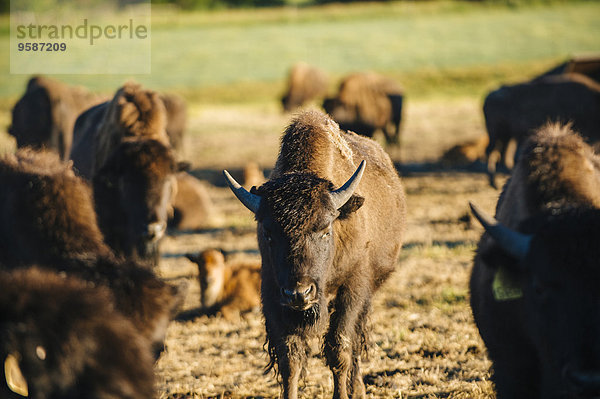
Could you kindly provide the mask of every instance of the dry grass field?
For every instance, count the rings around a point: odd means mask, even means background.
[[[435,163],[445,149],[460,141],[471,139],[484,132],[479,102],[471,99],[407,104],[402,149],[390,149],[393,160],[399,164],[408,202],[408,220],[405,244],[396,272],[375,297],[370,323],[372,329],[369,358],[363,360],[364,379],[369,397],[378,398],[489,398],[493,395],[485,349],[473,323],[468,301],[468,280],[473,253],[482,229],[467,215],[467,200],[473,200],[491,212],[499,192],[488,187],[485,175],[476,172],[443,170]],[[156,365],[159,398],[260,397],[278,397],[279,389],[274,374],[263,374],[266,359],[262,317],[258,309],[234,321],[227,321],[218,315],[206,315],[199,311],[199,286],[196,280],[197,269],[183,254],[216,247],[230,251],[233,258],[258,259],[254,219],[222,183],[221,168],[227,168],[238,175],[246,161],[256,161],[267,170],[274,162],[278,148],[279,137],[291,115],[281,115],[275,105],[259,107],[193,107],[184,156],[193,163],[195,174],[211,183],[210,194],[223,218],[223,224],[203,231],[172,233],[162,244],[163,255],[158,271],[163,278],[173,282],[188,280],[190,285],[184,311],[168,330],[166,351]],[[332,396],[332,377],[318,353],[319,343],[314,342],[314,350],[300,394],[304,398],[326,398]]]

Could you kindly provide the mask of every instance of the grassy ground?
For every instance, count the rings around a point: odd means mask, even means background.
[[[600,24],[596,24],[600,11],[600,2],[562,2],[549,5],[512,8],[504,6],[454,2],[415,3],[411,2],[391,2],[340,7],[236,11],[186,14],[157,9],[153,12],[154,25],[152,31],[152,74],[132,77],[154,88],[177,90],[188,94],[206,102],[244,102],[269,99],[279,94],[284,76],[292,63],[302,60],[318,66],[330,73],[334,80],[351,71],[371,69],[391,75],[406,83],[408,96],[429,96],[436,92],[453,91],[479,95],[497,81],[499,69],[503,78],[518,78],[526,71],[532,71],[559,61],[574,53],[598,50],[600,46]],[[63,76],[69,82],[83,84],[98,90],[113,91],[127,76]],[[0,75],[0,97],[15,96],[22,91],[26,76],[4,74]],[[463,86],[465,79],[456,79],[462,69],[468,77],[473,70],[481,77],[474,85]],[[4,17],[0,49],[8,52],[7,21]],[[8,71],[9,57],[0,59],[0,70]]]

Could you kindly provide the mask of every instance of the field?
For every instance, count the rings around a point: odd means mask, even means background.
[[[502,82],[523,80],[542,72],[576,53],[600,50],[600,2],[558,1],[522,7],[442,1],[438,2],[398,2],[253,11],[249,10],[187,14],[165,8],[153,13],[153,58],[151,75],[127,76],[63,75],[56,78],[111,94],[125,79],[133,78],[152,88],[180,93],[189,103],[189,120],[182,157],[192,162],[194,175],[206,181],[221,222],[212,228],[200,231],[172,232],[164,239],[158,274],[169,282],[188,281],[190,287],[182,313],[168,329],[165,352],[156,365],[158,398],[276,398],[280,391],[274,374],[265,375],[264,326],[258,309],[232,322],[200,311],[196,267],[183,255],[209,248],[223,248],[235,259],[259,259],[253,218],[224,185],[221,170],[227,168],[237,178],[247,161],[255,161],[268,173],[277,156],[280,135],[292,116],[281,113],[277,98],[282,93],[287,67],[301,59],[325,69],[332,77],[331,90],[339,78],[350,71],[371,69],[396,79],[407,89],[401,146],[386,148],[401,176],[407,195],[408,216],[404,246],[396,271],[375,297],[369,324],[371,328],[370,356],[361,363],[368,395],[374,398],[494,398],[486,351],[473,322],[469,304],[468,282],[474,251],[482,230],[468,213],[468,201],[474,201],[490,213],[494,208],[499,192],[489,187],[481,165],[452,170],[438,163],[442,153],[453,145],[486,134],[480,106],[485,93]],[[327,398],[332,396],[332,377],[318,353],[318,341],[299,395],[304,398]],[[10,109],[29,76],[7,74],[0,74],[0,127],[10,124]],[[0,49],[8,50],[8,18],[0,19]],[[14,150],[14,140],[4,133],[0,134],[0,153]],[[9,63],[8,56],[0,60],[0,68],[7,72]]]
[[[474,250],[482,229],[468,217],[468,201],[473,200],[491,212],[498,193],[488,187],[484,174],[468,171],[450,171],[435,167],[435,160],[453,142],[472,138],[484,132],[478,100],[456,100],[441,102],[431,101],[412,104],[407,109],[403,148],[393,153],[396,161],[404,159],[407,170],[401,176],[407,193],[409,214],[404,247],[397,271],[376,296],[370,322],[372,333],[369,359],[364,361],[364,378],[370,397],[435,398],[493,398],[488,371],[490,364],[469,312],[467,283]],[[197,232],[176,233],[165,240],[159,273],[173,283],[188,279],[190,286],[184,313],[168,330],[167,350],[157,365],[161,398],[248,397],[277,397],[279,390],[274,375],[262,375],[267,358],[263,349],[264,327],[258,309],[231,323],[219,316],[208,316],[199,311],[199,287],[196,281],[197,269],[182,254],[215,247],[230,251],[235,259],[258,259],[254,220],[252,216],[223,185],[220,170],[225,167],[237,174],[248,160],[256,160],[266,169],[273,164],[277,151],[279,136],[289,117],[270,109],[240,108],[234,112],[228,107],[201,108],[192,118],[197,134],[188,138],[186,148],[196,154],[194,173],[211,181],[211,196],[224,218],[223,227]],[[316,355],[310,360],[309,372],[301,391],[303,397],[329,397],[332,392],[331,374],[320,357]],[[426,165],[427,172],[418,171]]]

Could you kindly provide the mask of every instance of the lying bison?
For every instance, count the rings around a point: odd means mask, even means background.
[[[549,121],[560,122],[573,122],[573,128],[592,143],[600,140],[600,84],[585,76],[577,74],[565,74],[563,75],[550,75],[530,82],[509,86],[504,86],[492,92],[486,97],[483,108],[489,140],[486,152],[490,184],[495,187],[495,173],[497,164],[501,159],[510,170],[514,153],[507,151],[510,141],[515,141],[517,145],[524,141],[534,130]]]
[[[186,254],[187,258],[198,265],[198,278],[201,290],[201,307],[207,310],[219,312],[227,319],[234,320],[240,313],[249,311],[260,306],[260,287],[261,283],[260,272],[260,263],[255,262],[233,263],[226,263],[224,254],[220,250],[210,249],[197,254]]]
[[[15,105],[12,111],[12,124],[8,131],[17,140],[17,147],[21,148],[26,146],[41,149],[49,149],[58,152],[62,159],[67,159],[70,153],[73,135],[73,129],[77,116],[87,108],[102,101],[100,97],[92,94],[80,87],[71,87],[58,81],[46,77],[36,76],[29,80],[26,91]]]
[[[388,144],[398,144],[400,139],[400,126],[402,117],[403,89],[394,81],[374,73],[358,73],[347,76],[341,83],[336,97],[326,99],[323,104],[324,110],[345,130],[350,130],[367,137],[372,137],[376,130],[382,131]]]
[[[289,112],[316,98],[322,98],[326,95],[328,86],[328,77],[324,72],[317,68],[304,63],[297,63],[291,68],[289,73],[287,90],[281,100],[284,110]]]
[[[373,294],[395,269],[402,242],[402,235],[405,222],[405,200],[401,182],[387,154],[373,141],[350,132],[342,132],[335,122],[320,112],[312,111],[298,115],[284,133],[279,156],[270,180],[259,188],[248,192],[225,173],[231,188],[241,202],[256,215],[258,242],[262,260],[262,280],[261,297],[266,326],[268,350],[270,358],[269,368],[276,367],[282,378],[284,398],[297,398],[299,376],[306,363],[307,342],[312,337],[324,338],[323,351],[334,378],[334,398],[365,397],[365,390],[360,371],[360,360],[367,343],[366,322]]]
[[[82,280],[35,268],[0,273],[0,358],[3,364],[0,370],[0,397],[9,399],[27,397],[34,399],[59,398],[112,398],[117,399],[151,398],[155,396],[154,388],[153,363],[147,340],[138,333],[132,323],[115,310],[110,292],[104,287],[94,287]]]
[[[499,399],[599,397],[600,393],[600,295],[597,284],[600,279],[600,232],[600,159],[584,141],[567,127],[548,124],[524,143],[523,150],[512,176],[501,194],[494,220],[473,206],[473,211],[486,230],[479,244],[470,283],[472,308],[475,320],[493,363],[493,378]]]
[[[42,267],[67,273],[110,288],[119,310],[132,321],[141,334],[149,339],[158,353],[161,348],[167,325],[177,309],[180,299],[177,289],[161,281],[147,268],[135,263],[118,260],[104,242],[97,221],[91,191],[85,182],[73,172],[69,163],[59,161],[58,154],[22,149],[15,154],[5,155],[0,161],[0,213],[0,268],[18,268],[38,264]]]

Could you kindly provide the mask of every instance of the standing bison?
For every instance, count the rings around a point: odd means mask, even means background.
[[[486,151],[490,184],[495,187],[495,173],[497,164],[501,159],[510,170],[512,166],[514,151],[507,150],[511,141],[518,145],[526,139],[537,128],[550,121],[557,122],[572,122],[574,129],[591,142],[600,141],[600,84],[585,76],[577,74],[565,74],[563,75],[550,75],[525,83],[502,87],[492,92],[486,97],[483,108],[489,140]]]
[[[281,101],[285,111],[291,111],[316,98],[323,97],[326,95],[328,86],[328,78],[326,74],[319,69],[304,63],[297,63],[291,69],[289,74],[287,91],[283,96]]]
[[[151,265],[157,265],[159,255],[158,244],[165,231],[172,198],[176,191],[175,174],[188,164],[178,164],[170,147],[166,129],[167,123],[165,106],[159,95],[136,84],[128,83],[119,89],[111,102],[96,106],[83,113],[77,120],[75,128],[75,142],[71,156],[74,167],[80,175],[93,182],[96,210],[99,217],[99,223],[106,240],[113,250],[120,255],[145,262]]]
[[[92,94],[80,87],[71,87],[58,81],[45,77],[37,76],[30,79],[25,93],[15,105],[12,111],[12,124],[8,131],[11,135],[15,137],[19,148],[27,146],[39,149],[48,149],[56,151],[64,159],[68,159],[71,149],[75,121],[79,114],[89,107],[102,101],[100,97]]]
[[[334,378],[334,398],[365,397],[365,390],[360,369],[360,359],[367,346],[366,322],[373,294],[394,270],[401,249],[403,229],[405,224],[405,198],[400,180],[387,154],[373,141],[350,132],[342,132],[335,122],[319,111],[303,112],[293,120],[283,136],[280,153],[270,180],[250,193],[225,173],[231,188],[241,202],[256,215],[258,242],[262,260],[261,298],[266,327],[268,352],[270,357],[269,368],[276,368],[282,378],[284,398],[297,398],[299,377],[306,362],[309,338],[324,338],[323,351]]]
[[[493,378],[499,399],[538,398],[591,398],[600,395],[600,296],[598,285],[600,277],[600,158],[568,126],[548,125],[537,132],[526,142],[512,176],[501,194],[495,220],[473,206],[473,211],[486,230],[479,244],[470,283],[472,308],[475,320],[493,363]]]
[[[400,127],[402,116],[403,90],[395,81],[371,72],[353,74],[345,78],[341,83],[336,97],[326,99],[323,104],[324,110],[345,130],[350,130],[367,137],[372,137],[377,129],[382,131],[388,144],[398,144],[400,139]]]

